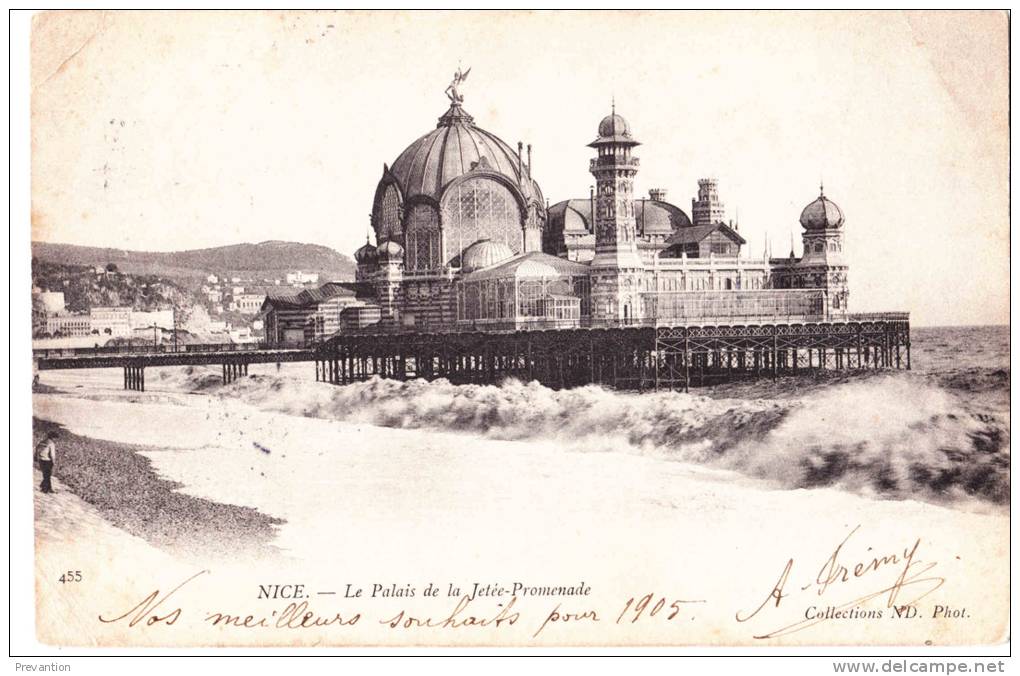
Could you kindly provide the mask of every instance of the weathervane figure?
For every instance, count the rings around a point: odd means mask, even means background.
[[[459,92],[459,86],[466,80],[471,68],[469,67],[467,71],[462,71],[458,65],[458,70],[454,75],[453,80],[444,91],[453,104],[459,104],[463,102],[463,96]]]

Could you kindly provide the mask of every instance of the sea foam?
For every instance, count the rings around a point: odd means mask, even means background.
[[[1009,412],[1004,415],[969,406],[966,398],[919,377],[899,372],[812,389],[800,398],[723,399],[676,392],[625,393],[592,386],[556,391],[538,384],[508,380],[498,385],[454,385],[446,381],[372,379],[362,383],[334,386],[275,376],[251,376],[217,391],[223,396],[237,397],[254,406],[292,414],[399,428],[457,431],[510,440],[555,440],[569,451],[611,451],[645,454],[731,470],[787,488],[832,486],[881,498],[916,499],[942,503],[978,500],[986,504],[1009,504]],[[208,388],[208,379],[196,372],[196,387]]]

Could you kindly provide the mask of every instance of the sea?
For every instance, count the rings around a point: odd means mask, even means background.
[[[183,367],[147,373],[147,398],[164,391],[238,400],[266,411],[385,427],[450,432],[481,438],[540,443],[551,452],[636,454],[731,472],[733,477],[787,490],[831,487],[882,500],[916,500],[948,506],[1008,512],[1010,490],[1010,397],[1009,330],[1007,326],[913,328],[911,370],[833,372],[731,383],[681,392],[620,392],[593,385],[563,391],[513,380],[491,385],[455,385],[445,381],[401,381],[378,379],[339,387],[315,382],[308,365],[254,366],[249,377],[223,387],[217,368]],[[66,392],[85,393],[103,384],[79,372],[42,372],[44,382]],[[110,369],[100,378],[112,389],[120,386]]]

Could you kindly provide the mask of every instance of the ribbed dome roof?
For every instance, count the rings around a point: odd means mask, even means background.
[[[824,196],[823,189],[818,198],[803,209],[800,218],[800,223],[805,230],[819,230],[842,227],[844,221],[844,214],[836,204]]]
[[[628,122],[620,115],[613,113],[602,120],[599,125],[598,132],[599,136],[605,137],[612,136],[630,136],[631,132]]]
[[[552,278],[559,277],[559,272],[550,265],[544,262],[533,260],[526,260],[517,267],[514,275],[519,278]]]
[[[505,243],[486,239],[482,239],[472,244],[463,252],[461,270],[466,273],[492,266],[509,259],[515,255],[512,249]]]
[[[404,248],[398,243],[391,240],[387,240],[380,244],[378,248],[378,258],[383,259],[398,260],[403,258],[404,254]]]
[[[638,199],[634,201],[635,218],[639,233],[644,235],[661,234],[667,235],[681,228],[691,226],[691,220],[679,207],[664,201]],[[552,205],[548,211],[548,223],[552,231],[557,232],[561,231],[575,233],[586,231],[594,233],[594,224],[592,216],[591,199],[572,199]]]
[[[377,258],[377,248],[369,243],[366,242],[366,244],[359,248],[354,253],[354,258],[357,263],[367,263],[374,262]]]
[[[632,147],[641,144],[633,138],[630,126],[626,119],[616,113],[614,104],[613,112],[601,120],[598,129],[598,138],[588,145],[593,148],[606,145],[614,145]]]
[[[537,184],[525,172],[522,180],[520,159],[515,151],[495,135],[474,125],[474,119],[456,102],[440,119],[436,129],[421,137],[405,149],[394,162],[390,171],[399,183],[405,201],[417,195],[425,195],[438,200],[443,188],[452,180],[479,166],[507,177],[514,185],[519,187],[526,200],[544,205],[544,200]]]

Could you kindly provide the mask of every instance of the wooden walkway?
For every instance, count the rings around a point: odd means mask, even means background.
[[[316,360],[316,346],[287,346],[263,347],[238,344],[204,344],[180,346],[175,349],[171,346],[120,346],[112,348],[84,348],[35,350],[32,355],[40,370],[111,368],[124,368],[124,389],[145,391],[145,367],[222,365],[224,384],[248,374],[249,365],[261,363],[310,362]]]
[[[681,389],[739,379],[768,378],[827,369],[858,370],[884,368],[909,369],[911,361],[909,321],[904,313],[840,318],[828,321],[738,324],[700,324],[677,326],[643,326],[538,330],[495,333],[486,332],[346,334],[332,337],[316,353],[316,378],[339,385],[375,377],[445,379],[455,383],[494,383],[508,377],[539,382],[554,389],[599,384],[619,389]]]
[[[559,389],[597,383],[619,389],[682,389],[739,379],[766,378],[824,370],[909,369],[911,365],[910,324],[906,313],[880,315],[853,315],[821,321],[764,322],[610,326],[491,331],[466,330],[443,332],[371,331],[336,335],[320,344],[287,346],[203,345],[37,350],[33,355],[40,370],[61,369],[123,368],[125,389],[145,390],[145,367],[221,365],[225,384],[247,374],[251,363],[315,362],[316,380],[342,385],[375,377],[399,379],[447,379],[455,383],[495,383],[509,376]]]

